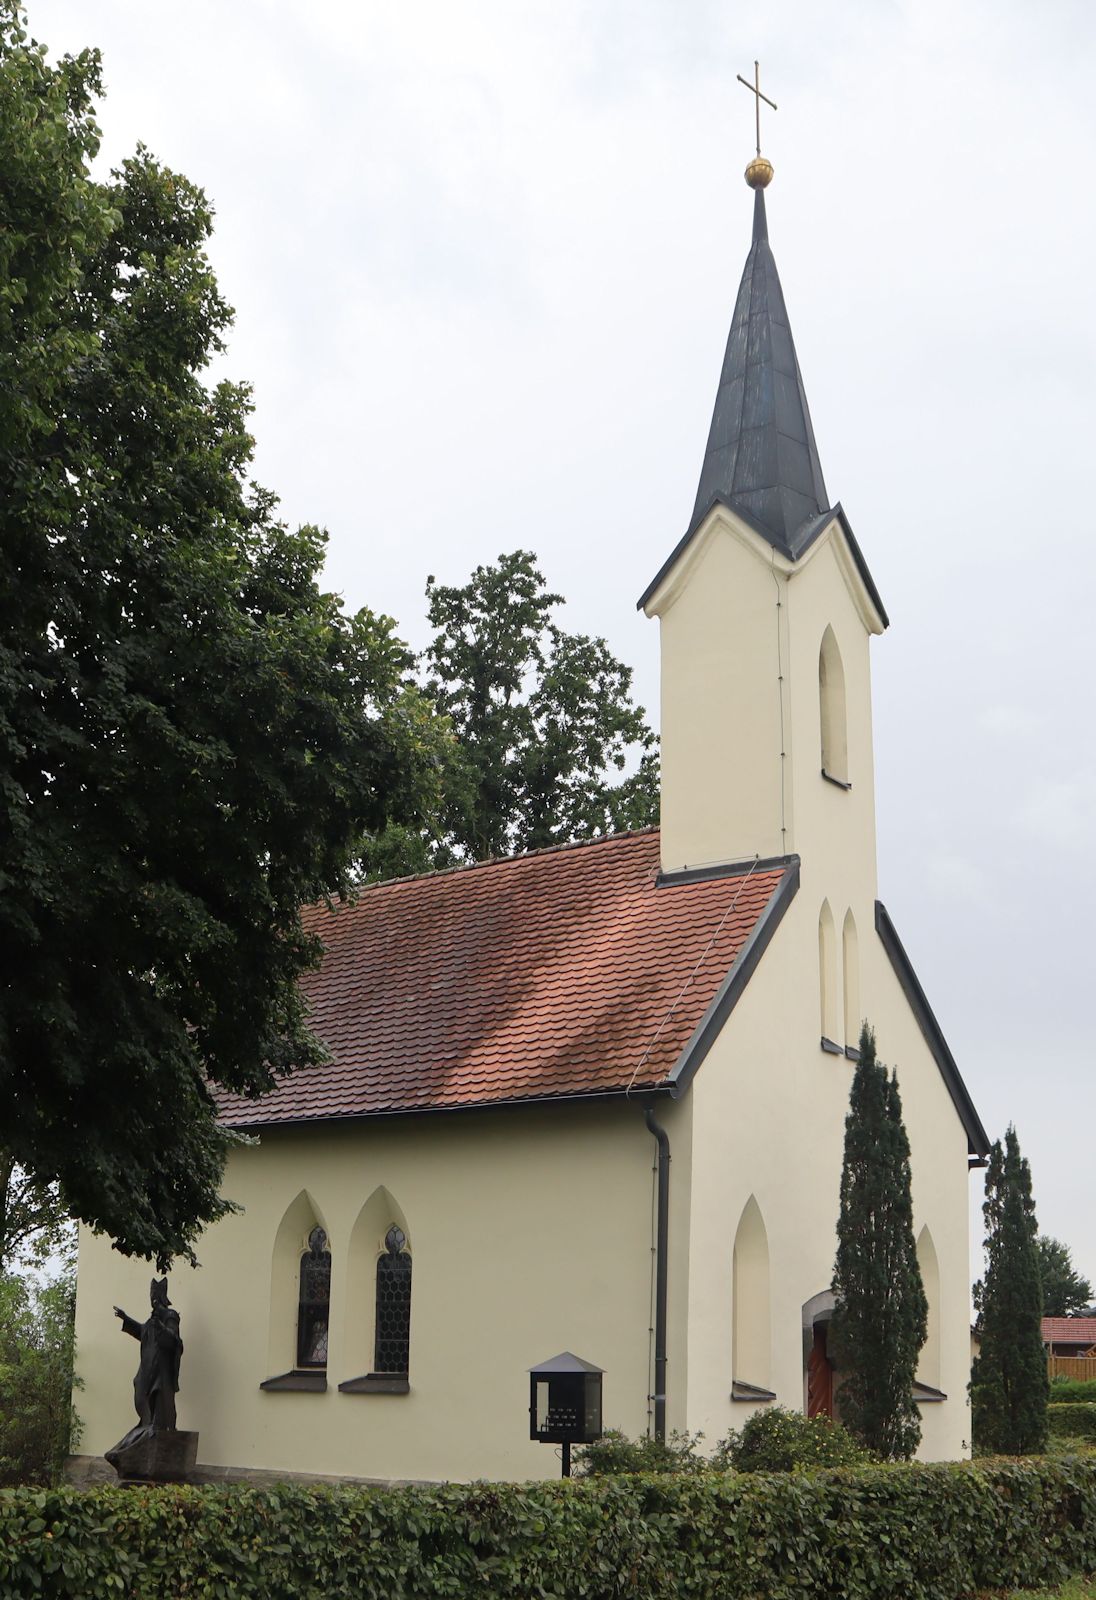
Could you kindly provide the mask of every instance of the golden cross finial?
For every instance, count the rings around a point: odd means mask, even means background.
[[[755,95],[756,135],[756,154],[759,159],[761,155],[760,142],[760,103],[763,99],[775,112],[777,108],[776,103],[763,94],[759,86],[759,64],[755,59],[755,80],[753,85],[740,74],[736,75],[738,81]]]

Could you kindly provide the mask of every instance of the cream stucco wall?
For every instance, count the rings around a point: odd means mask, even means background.
[[[684,567],[654,600],[648,611],[661,617],[661,811],[663,864],[666,869],[702,866],[758,854],[763,857],[784,854],[792,825],[791,800],[781,757],[781,652],[786,651],[786,616],[776,602],[786,600],[787,577],[758,550],[743,547],[727,515],[717,508],[678,567]]]
[[[639,1435],[649,1423],[653,1141],[636,1104],[574,1105],[516,1111],[397,1119],[266,1133],[258,1146],[232,1156],[224,1189],[244,1209],[208,1230],[200,1244],[201,1269],[176,1268],[169,1284],[185,1341],[178,1426],[199,1431],[199,1459],[203,1464],[383,1478],[454,1479],[555,1477],[560,1469],[554,1449],[528,1441],[528,1367],[568,1349],[604,1367],[606,1421]],[[142,1318],[147,1312],[150,1268],[122,1258],[85,1232],[80,1247],[77,1335],[84,1454],[99,1455],[130,1427],[137,1347],[111,1315],[113,1303]],[[355,1225],[379,1185],[386,1189],[405,1220],[414,1264],[409,1395],[339,1394],[337,1383],[370,1371],[371,1267]],[[303,1249],[312,1214],[328,1231],[332,1256],[331,1341],[327,1393],[262,1392],[259,1382],[292,1366],[296,1308],[293,1275],[272,1293],[275,1240],[295,1201],[296,1252]],[[688,1105],[666,1107],[680,1191],[688,1192]],[[348,1270],[352,1236],[356,1243],[356,1272]]]
[[[770,948],[694,1082],[687,1375],[687,1425],[714,1440],[742,1422],[752,1407],[730,1399],[731,1378],[772,1387],[783,1404],[804,1405],[803,1305],[829,1286],[833,1265],[840,1171],[852,1062],[820,1047],[824,1030],[838,1046],[856,1046],[863,1016],[875,1026],[881,1058],[898,1068],[912,1155],[916,1233],[930,1232],[939,1268],[938,1347],[929,1358],[948,1401],[923,1405],[923,1457],[955,1457],[970,1451],[967,1402],[969,1303],[967,1138],[875,930],[876,860],[869,640],[882,626],[836,519],[798,564],[785,561],[730,512],[718,506],[647,606],[661,621],[663,685],[663,868],[793,853],[801,857],[800,888]],[[761,1211],[770,1253],[770,1375],[731,1371],[733,1247],[738,1222],[752,1195]],[[818,652],[830,628],[842,661],[847,737],[847,789],[822,777]],[[825,902],[832,917],[829,1022],[823,1027],[819,965],[819,918]]]
[[[742,1423],[754,1407],[730,1400],[732,1378],[772,1387],[779,1403],[801,1410],[804,1403],[803,1306],[829,1287],[835,1253],[839,1182],[853,1062],[820,1049],[815,987],[816,907],[802,889],[692,1087],[692,1220],[689,1243],[688,1427],[714,1441]],[[968,1178],[966,1137],[938,1069],[917,1028],[872,926],[861,947],[863,1003],[876,1028],[882,1060],[897,1067],[911,1149],[916,1234],[929,1227],[940,1268],[940,1386],[949,1400],[922,1406],[922,1458],[943,1460],[970,1453],[966,1385],[969,1374]],[[732,1369],[732,1259],[736,1228],[751,1196],[762,1213],[769,1250],[771,1352],[768,1375]]]
[[[848,892],[840,907],[831,900],[839,934],[850,894],[875,900],[875,828],[869,636],[882,626],[856,572],[839,522],[835,519],[797,564],[783,559],[728,509],[716,507],[646,607],[660,621],[661,639],[662,791],[661,799],[662,861],[666,870],[797,852]],[[817,661],[826,627],[832,628],[841,657],[845,688],[850,790],[822,780]]]

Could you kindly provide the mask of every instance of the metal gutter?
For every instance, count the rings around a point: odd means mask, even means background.
[[[246,1135],[283,1129],[315,1128],[334,1124],[347,1125],[400,1117],[442,1117],[480,1112],[495,1112],[532,1107],[571,1105],[578,1103],[597,1104],[634,1100],[637,1094],[649,1095],[673,1095],[672,1083],[664,1082],[658,1084],[588,1092],[583,1094],[560,1094],[481,1102],[467,1102],[449,1106],[397,1107],[350,1114],[335,1112],[325,1116],[280,1118],[265,1122],[225,1122],[218,1124],[229,1131]]]
[[[670,1148],[667,1132],[656,1120],[653,1108],[645,1107],[645,1124],[658,1143],[657,1169],[654,1362],[654,1421],[655,1439],[664,1442],[666,1435],[666,1399],[668,1292],[668,1219]]]

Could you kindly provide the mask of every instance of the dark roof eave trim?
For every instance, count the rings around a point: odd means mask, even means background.
[[[945,1038],[885,906],[878,899],[875,903],[875,926],[919,1027],[937,1064],[967,1135],[969,1155],[985,1157],[990,1149],[990,1140],[983,1126]]]
[[[793,862],[798,862],[799,858],[793,855],[784,855],[765,858],[753,857],[727,862],[692,868],[686,867],[665,872],[660,870],[655,881],[656,888],[660,888],[747,875],[756,872],[766,872],[786,868]]]
[[[675,547],[637,602],[637,609],[643,609],[673,568],[716,505],[721,505],[748,525],[787,559],[798,562],[832,520],[838,520],[847,541],[860,577],[884,628],[889,627],[889,618],[865,558],[840,502],[830,510],[811,519],[809,536],[793,548],[778,539],[755,517],[747,510],[717,496],[701,517],[696,520]]]
[[[841,504],[839,501],[834,508],[834,513],[840,522],[862,581],[885,629],[889,626],[890,620],[865,558]]]
[[[674,1099],[682,1096],[715,1042],[727,1018],[743,993],[799,887],[800,879],[800,857],[792,855],[772,895],[712,1002],[682,1052],[668,1079]]]
[[[287,1129],[349,1124],[403,1117],[440,1117],[479,1112],[496,1112],[522,1108],[632,1100],[641,1095],[666,1095],[674,1093],[672,1082],[662,1082],[575,1094],[546,1095],[502,1100],[469,1102],[448,1106],[398,1107],[355,1113],[336,1112],[325,1116],[274,1118],[267,1122],[223,1122],[219,1125],[229,1131],[248,1135]]]

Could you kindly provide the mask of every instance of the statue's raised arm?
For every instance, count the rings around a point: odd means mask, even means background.
[[[141,1339],[144,1325],[129,1316],[122,1308],[114,1306],[114,1313],[122,1322],[122,1331],[139,1340]]]

